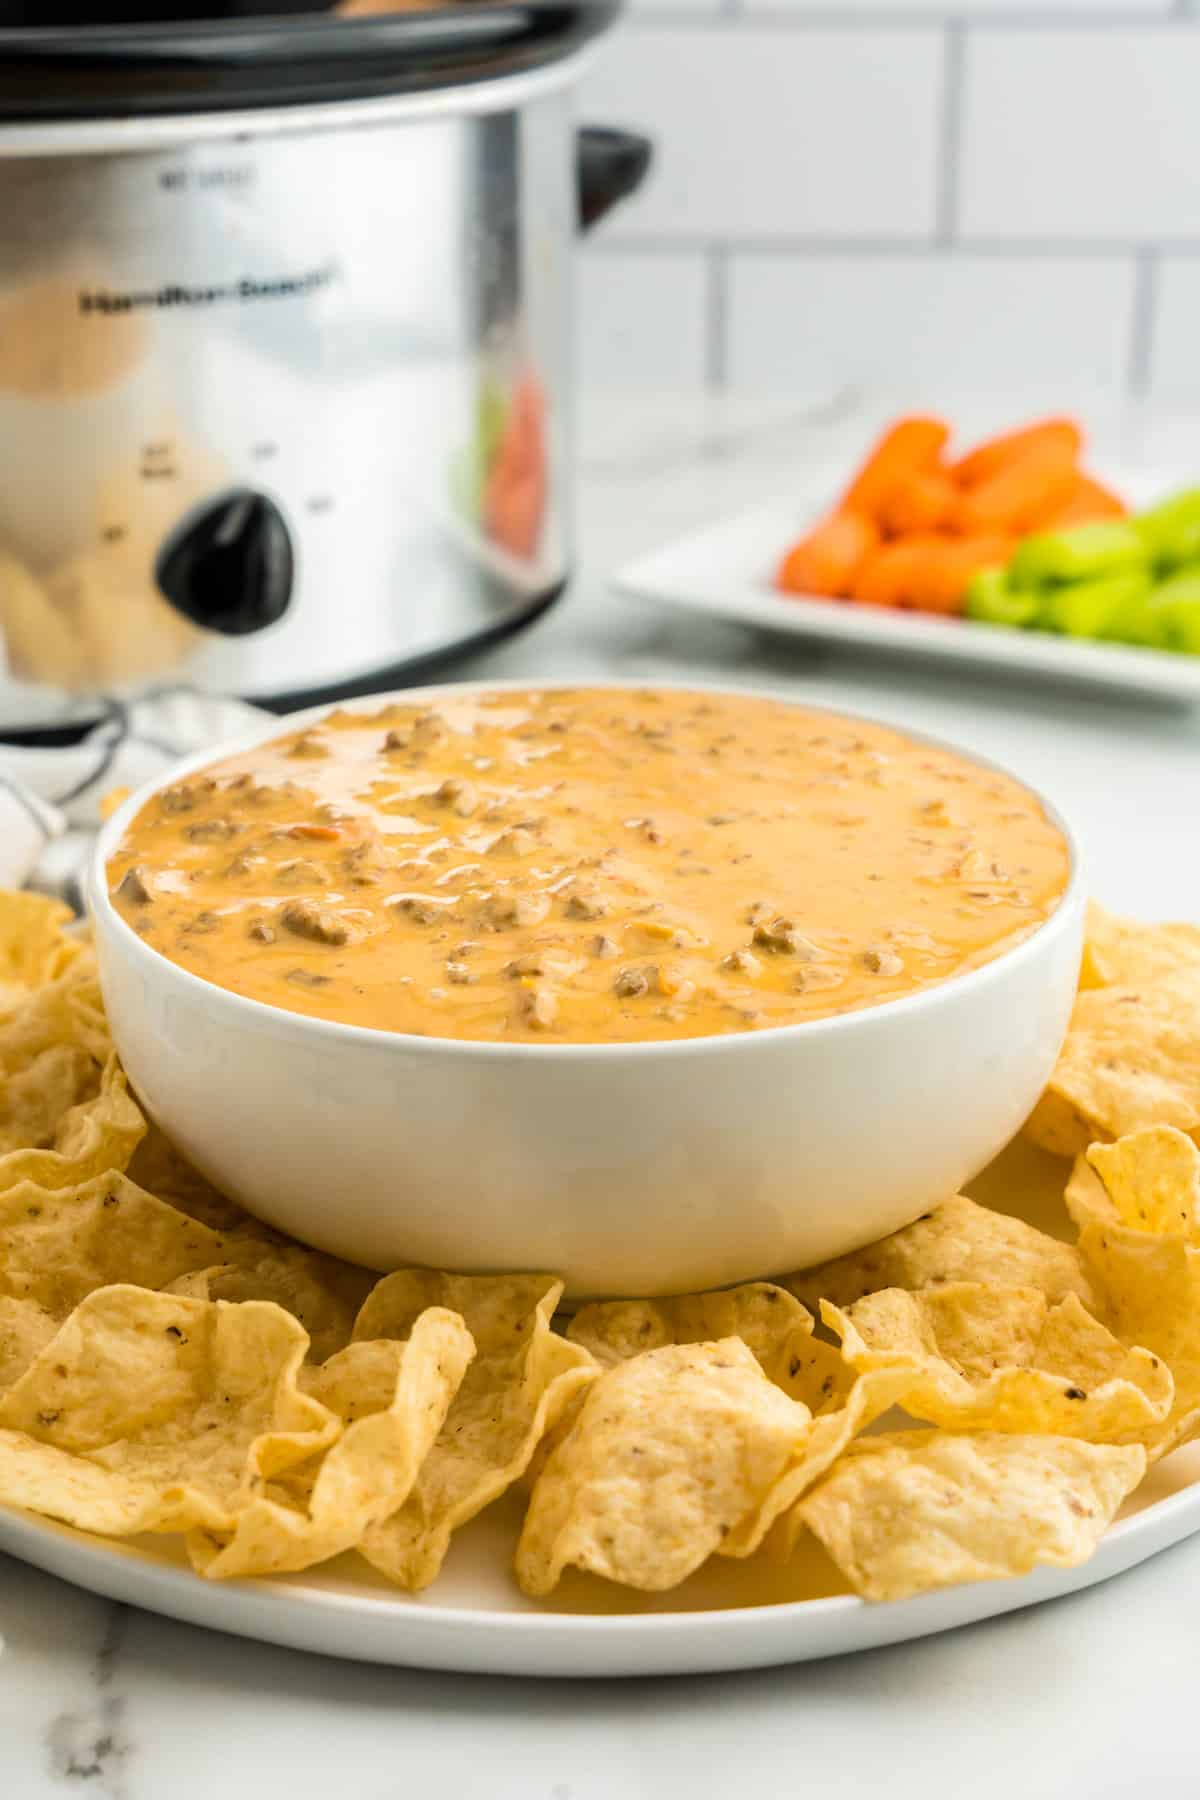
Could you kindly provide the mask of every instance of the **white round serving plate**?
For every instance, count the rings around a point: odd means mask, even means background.
[[[175,1546],[154,1538],[114,1544],[28,1514],[0,1508],[0,1550],[100,1595],[185,1622],[298,1650],[380,1664],[474,1674],[583,1678],[714,1673],[805,1661],[908,1641],[1060,1597],[1110,1579],[1200,1530],[1200,1444],[1178,1451],[1152,1472],[1088,1563],[1071,1570],[1043,1569],[1017,1580],[973,1584],[877,1606],[842,1592],[820,1593],[838,1578],[815,1545],[800,1549],[795,1566],[715,1560],[681,1588],[660,1596],[633,1597],[593,1578],[572,1576],[550,1602],[532,1602],[519,1592],[509,1570],[519,1515],[496,1508],[461,1534],[435,1587],[411,1597],[374,1580],[365,1565],[351,1557],[303,1575],[213,1584],[192,1573]],[[818,1590],[812,1599],[775,1598],[798,1586]]]

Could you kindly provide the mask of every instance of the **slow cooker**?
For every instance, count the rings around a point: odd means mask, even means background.
[[[572,243],[576,231],[637,185],[650,157],[644,138],[574,125],[573,90],[592,39],[612,22],[617,4],[518,4],[473,0],[422,8],[362,0],[331,6],[304,0],[117,0],[110,6],[33,1],[0,9],[0,735],[19,738],[83,728],[115,700],[183,685],[284,707],[398,683],[531,619],[558,595],[568,574]]]

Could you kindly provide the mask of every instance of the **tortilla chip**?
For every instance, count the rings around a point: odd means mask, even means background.
[[[94,955],[90,948],[62,980],[63,993],[62,1002],[64,1016],[73,1041],[86,1050],[101,1067],[113,1053],[112,1037],[104,1007]]]
[[[0,1293],[0,1394],[25,1372],[58,1331],[63,1320],[39,1304],[36,1300]]]
[[[1088,908],[1085,942],[1079,988],[1150,985],[1186,967],[1200,969],[1200,927],[1188,924],[1151,924],[1118,918],[1091,901]]]
[[[1188,968],[1151,986],[1105,987],[1082,992],[1076,1000],[1066,1041],[1044,1095],[1024,1128],[1034,1141],[1059,1154],[1078,1154],[1092,1141],[1113,1139],[1144,1126],[1162,1124],[1195,1134],[1200,1128],[1200,969]]]
[[[182,1157],[158,1127],[151,1122],[144,1137],[138,1145],[128,1166],[128,1175],[141,1187],[219,1232],[255,1233],[267,1239],[274,1235],[233,1201],[224,1196]]]
[[[1173,1399],[1173,1379],[1161,1359],[1141,1347],[1127,1348],[1084,1309],[1074,1293],[1052,1307],[1038,1290],[958,1282],[916,1294],[893,1288],[867,1297],[843,1311],[825,1302],[823,1320],[839,1334],[846,1359],[859,1371],[912,1369],[914,1376],[900,1403],[910,1415],[950,1430],[1037,1433],[1084,1438],[1094,1442],[1121,1441],[1168,1418]]]
[[[77,1046],[58,1043],[39,1052],[24,1069],[0,1077],[0,1156],[19,1149],[43,1148],[52,1143],[61,1119],[71,1108],[97,1092],[99,1071],[93,1057]]]
[[[1017,1577],[1038,1566],[1073,1567],[1089,1559],[1124,1498],[1143,1476],[1146,1458],[1141,1446],[1094,1445],[1073,1438],[985,1433],[965,1437],[931,1430],[878,1436],[853,1445],[838,1466],[797,1509],[856,1591],[870,1601],[897,1600],[956,1583]]]
[[[567,1335],[586,1346],[606,1368],[651,1348],[712,1342],[722,1337],[736,1337],[745,1342],[770,1380],[815,1415],[799,1430],[791,1459],[758,1506],[733,1528],[719,1546],[721,1555],[743,1557],[755,1552],[778,1519],[823,1475],[854,1437],[901,1400],[908,1384],[908,1373],[860,1376],[836,1346],[815,1336],[813,1316],[793,1297],[773,1284],[757,1283],[719,1292],[664,1300],[600,1303],[579,1310]]]
[[[1166,1363],[1175,1379],[1175,1403],[1166,1422],[1140,1435],[1153,1461],[1200,1434],[1200,1226],[1196,1220],[1200,1187],[1200,1152],[1190,1138],[1168,1126],[1137,1131],[1111,1145],[1094,1145],[1077,1164],[1066,1191],[1069,1208],[1081,1226],[1080,1249],[1105,1297],[1113,1328],[1124,1341],[1142,1344]]]
[[[914,1292],[948,1282],[975,1281],[1036,1288],[1053,1304],[1073,1292],[1090,1308],[1096,1295],[1077,1250],[1019,1220],[977,1204],[963,1196],[954,1196],[909,1226],[857,1252],[786,1278],[786,1287],[816,1314],[823,1298],[842,1308],[881,1288],[903,1288]]]
[[[354,1329],[354,1341],[410,1337],[417,1316],[432,1305],[460,1314],[476,1346],[476,1354],[455,1397],[443,1429],[422,1466],[411,1495],[389,1518],[366,1531],[360,1546],[363,1555],[388,1578],[413,1591],[427,1586],[440,1570],[454,1531],[495,1499],[523,1475],[542,1437],[553,1428],[577,1391],[596,1377],[596,1366],[588,1351],[554,1333],[550,1323],[564,1284],[547,1275],[459,1276],[412,1269],[382,1279],[364,1303]]]
[[[755,1357],[740,1337],[712,1343],[668,1345],[637,1355],[606,1370],[589,1390],[574,1428],[549,1459],[534,1489],[516,1556],[516,1574],[524,1591],[537,1596],[552,1591],[566,1566],[573,1565],[635,1588],[653,1591],[673,1587],[698,1568],[759,1505],[784,1472],[810,1414],[767,1379]]]
[[[848,1442],[903,1398],[912,1372],[859,1375],[836,1346],[815,1336],[813,1316],[785,1291],[763,1282],[724,1291],[665,1300],[601,1303],[580,1309],[567,1334],[587,1347],[605,1368],[655,1347],[710,1343],[721,1337],[737,1337],[747,1345],[770,1380],[814,1414],[798,1429],[791,1458],[759,1503],[722,1539],[718,1553],[739,1558],[755,1553],[775,1523],[836,1460]]]
[[[1173,1375],[1175,1396],[1173,1408],[1164,1423],[1138,1434],[1153,1462],[1200,1434],[1200,1279],[1200,1253],[1174,1238],[1154,1238],[1122,1228],[1087,1226],[1081,1234],[1081,1249],[1106,1292],[1113,1328],[1123,1341],[1142,1346],[1161,1358]]]
[[[74,924],[74,913],[63,903],[32,892],[0,891],[0,1013],[18,1003],[25,995],[58,979],[83,953],[86,941],[68,933],[66,928]]]
[[[1065,1190],[1066,1205],[1077,1225],[1126,1226],[1152,1235],[1173,1236],[1200,1248],[1200,1152],[1191,1137],[1167,1125],[1131,1132],[1115,1143],[1094,1145],[1079,1159]]]
[[[26,1308],[25,1325],[17,1331],[17,1307],[9,1308],[10,1343],[0,1327],[0,1389],[17,1379],[31,1359],[29,1343],[37,1350],[90,1292],[117,1282],[152,1289],[164,1289],[185,1271],[206,1265],[225,1253],[224,1239],[144,1192],[118,1172],[108,1172],[76,1188],[46,1189],[26,1181],[0,1193],[0,1296]]]
[[[24,1180],[52,1189],[78,1186],[107,1170],[124,1171],[145,1130],[145,1118],[129,1095],[124,1074],[114,1056],[105,1067],[96,1096],[71,1108],[59,1121],[52,1148],[14,1150],[0,1157],[0,1193]]]
[[[682,1344],[711,1343],[725,1337],[740,1337],[768,1373],[778,1362],[794,1327],[805,1315],[788,1292],[764,1281],[719,1291],[657,1300],[635,1300],[595,1303],[579,1308],[570,1324],[567,1337],[588,1349],[602,1367],[609,1367],[647,1350]]]
[[[76,960],[52,984],[17,998],[7,1010],[0,1006],[0,1073],[12,1075],[27,1067],[34,1057],[49,1048],[64,1044],[83,1049],[101,1066],[113,1052],[99,987],[94,954],[90,947],[80,946]]]
[[[831,1409],[815,1416],[800,1435],[788,1467],[753,1513],[732,1531],[721,1546],[721,1554],[738,1557],[752,1555],[772,1533],[776,1551],[789,1556],[795,1539],[788,1522],[794,1516],[797,1502],[832,1468],[853,1440],[895,1406],[902,1406],[914,1378],[911,1368],[870,1370],[856,1376],[848,1374],[843,1390]]]
[[[311,1360],[322,1362],[349,1344],[359,1309],[378,1280],[377,1274],[290,1242],[271,1243],[255,1236],[243,1237],[236,1232],[217,1239],[221,1263],[181,1276],[171,1291],[193,1298],[237,1303],[252,1300],[273,1302],[295,1317],[309,1335]]]
[[[1030,1142],[1055,1157],[1073,1159],[1099,1135],[1085,1115],[1062,1094],[1047,1088],[1042,1094],[1022,1130]]]
[[[441,1429],[475,1348],[460,1317],[435,1307],[418,1316],[408,1341],[378,1340],[353,1344],[319,1367],[306,1370],[301,1386],[343,1421],[343,1435],[317,1461],[282,1479],[279,1498],[260,1497],[239,1513],[231,1536],[198,1530],[190,1535],[187,1546],[195,1569],[212,1579],[300,1570],[354,1547],[366,1529],[401,1507]]]
[[[236,1306],[190,1301],[120,1284],[88,1295],[21,1379],[0,1398],[0,1501],[49,1514],[82,1529],[118,1536],[145,1531],[229,1530],[267,1481],[331,1444],[341,1431],[336,1415],[295,1385],[307,1341],[298,1323],[277,1307],[258,1303]]]
[[[855,1377],[837,1350],[814,1336],[812,1316],[789,1292],[773,1284],[759,1281],[722,1291],[657,1300],[614,1301],[583,1306],[575,1315],[567,1331],[568,1339],[585,1347],[602,1367],[610,1367],[644,1351],[671,1345],[710,1343],[726,1337],[739,1337],[753,1353],[769,1379],[816,1412],[842,1399]]]

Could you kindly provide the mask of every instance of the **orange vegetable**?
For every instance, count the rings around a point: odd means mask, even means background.
[[[1072,419],[1061,417],[1048,419],[986,440],[951,467],[950,474],[962,487],[975,488],[990,480],[1012,464],[1025,458],[1029,453],[1051,447],[1063,453],[1066,459],[1073,463],[1077,462],[1083,443],[1083,432]]]
[[[911,415],[898,420],[879,439],[843,497],[840,510],[862,513],[875,518],[895,487],[913,472],[933,469],[949,436],[949,427],[937,417]]]
[[[957,498],[957,488],[939,468],[928,470],[914,470],[898,482],[883,501],[878,511],[879,521],[885,533],[897,537],[935,530],[949,518]]]
[[[884,545],[867,559],[856,580],[852,598],[866,603],[950,614],[960,611],[970,579],[981,568],[1008,561],[1014,547],[1010,538],[995,535],[966,539],[927,534]]]
[[[952,527],[964,536],[998,533],[1015,536],[1032,528],[1036,522],[1067,502],[1076,487],[1077,473],[1073,451],[1061,442],[1048,441],[1027,451],[1018,458],[1008,462],[987,480],[960,495],[951,516]]]
[[[1119,496],[1092,478],[1082,474],[1077,477],[1076,488],[1066,502],[1046,517],[1037,519],[1034,529],[1041,530],[1057,529],[1075,524],[1105,519],[1127,518],[1129,509]]]
[[[491,540],[522,560],[535,555],[547,500],[545,405],[540,386],[532,375],[523,376],[515,385],[507,417],[486,479],[482,508],[485,531]]]
[[[776,585],[785,592],[843,596],[871,604],[949,614],[961,612],[970,580],[980,569],[1008,563],[1019,539],[1030,532],[1089,520],[1122,517],[1127,511],[1121,499],[1079,468],[1082,429],[1069,417],[1051,417],[989,439],[950,467],[943,458],[949,428],[935,416],[912,414],[898,419],[875,444],[834,513],[786,553],[776,573]]]
[[[777,573],[776,585],[787,593],[844,596],[848,593],[860,566],[879,541],[879,530],[869,519],[852,513],[838,512],[826,519],[786,553]]]
[[[949,540],[932,534],[914,536],[904,540],[883,544],[865,560],[853,585],[851,596],[855,601],[884,606],[911,606],[920,571],[928,566],[929,558],[939,555]]]
[[[982,535],[974,538],[950,540],[939,558],[931,558],[928,569],[918,571],[918,590],[912,602],[917,610],[950,614],[960,613],[963,609],[967,587],[979,569],[1008,563],[1015,546],[1012,539],[1002,535]]]

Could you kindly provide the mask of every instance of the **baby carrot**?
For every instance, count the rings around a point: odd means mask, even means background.
[[[971,577],[981,568],[1007,561],[1012,551],[1011,541],[1003,536],[957,539],[930,533],[883,546],[866,561],[854,585],[853,598],[867,603],[935,612],[960,612]]]
[[[935,530],[949,517],[957,497],[957,489],[944,473],[935,468],[928,470],[913,470],[893,487],[878,509],[879,523],[888,535],[898,537]]]
[[[979,486],[1016,461],[1023,459],[1029,452],[1052,446],[1063,452],[1068,460],[1076,462],[1082,448],[1083,436],[1079,426],[1071,419],[1061,417],[1048,419],[1014,431],[998,435],[986,440],[952,466],[950,473],[961,486],[971,488]]]
[[[546,471],[545,405],[541,387],[533,376],[527,374],[517,381],[486,479],[482,501],[483,524],[489,539],[520,559],[530,559],[537,549],[545,510],[547,476]]]
[[[1032,528],[1038,530],[1056,529],[1074,524],[1106,519],[1120,519],[1128,516],[1128,508],[1118,495],[1090,477],[1081,474],[1077,478],[1075,489],[1065,502],[1046,518],[1033,521]]]
[[[963,536],[997,533],[1019,534],[1063,504],[1075,490],[1077,474],[1073,450],[1062,440],[1047,439],[1006,463],[993,475],[960,495],[950,518],[951,526]]]
[[[910,415],[897,420],[878,441],[854,478],[841,503],[841,510],[862,513],[875,518],[893,489],[912,471],[933,469],[949,435],[949,427],[937,417]]]
[[[487,485],[484,500],[484,518],[487,534],[492,541],[517,558],[529,559],[536,553],[545,509],[546,487],[544,475],[537,469],[496,479],[502,472],[498,469]]]
[[[959,614],[964,608],[967,589],[974,575],[984,568],[1007,564],[1015,547],[1011,539],[1001,535],[983,536],[947,541],[938,555],[930,554],[927,564],[914,572],[915,592],[911,603],[917,610],[948,614]]]
[[[915,535],[900,541],[882,544],[865,560],[856,577],[851,592],[851,598],[864,603],[892,607],[911,606],[919,572],[931,554],[936,554],[948,540],[929,534]]]
[[[879,541],[879,529],[868,519],[849,512],[839,512],[830,516],[787,552],[778,569],[775,585],[785,592],[833,597],[846,595],[861,564]]]

